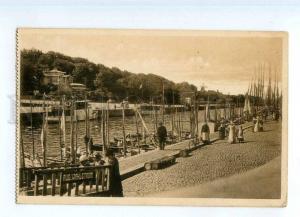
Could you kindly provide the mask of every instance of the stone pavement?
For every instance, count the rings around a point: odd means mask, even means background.
[[[192,151],[202,146],[203,145],[201,142],[197,144],[193,144],[193,140],[191,138],[190,140],[186,140],[170,145],[166,146],[165,150],[159,150],[157,149],[139,154],[137,155],[125,158],[119,160],[120,172],[123,180],[141,172],[144,171],[144,166],[146,162],[157,160],[167,156],[179,156],[180,151],[186,149]],[[217,138],[218,132],[214,132],[216,133],[211,133],[210,138],[211,136],[211,142],[213,142],[217,141]],[[251,123],[247,123],[243,126],[245,130],[246,129],[247,129],[253,125]]]

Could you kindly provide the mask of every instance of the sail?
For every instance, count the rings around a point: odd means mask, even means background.
[[[247,114],[252,114],[252,111],[250,101],[248,95],[246,95],[244,105],[243,111],[249,113]]]

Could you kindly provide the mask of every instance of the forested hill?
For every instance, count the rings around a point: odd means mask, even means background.
[[[137,74],[122,70],[116,67],[110,68],[101,64],[96,64],[83,58],[66,56],[66,55],[52,51],[45,53],[35,49],[25,50],[24,48],[21,52],[20,70],[21,68],[21,95],[31,95],[35,89],[40,91],[38,92],[50,92],[49,88],[42,85],[40,81],[41,81],[43,75],[43,71],[50,70],[55,68],[73,76],[74,82],[79,83],[86,84],[90,92],[90,96],[94,98],[98,98],[102,97],[107,98],[111,98],[120,101],[128,97],[129,100],[134,101],[138,101],[142,100],[148,102],[152,99],[157,102],[161,101],[162,87],[164,83],[165,97],[167,103],[171,103],[174,95],[175,102],[178,102],[186,97],[191,95],[196,89],[196,87],[186,82],[179,83],[175,83],[160,76],[153,74],[145,74],[141,73]],[[219,98],[222,94],[215,92],[216,97]]]

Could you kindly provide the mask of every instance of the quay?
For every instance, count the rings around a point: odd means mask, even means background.
[[[126,158],[124,158],[119,161],[122,180],[124,180],[144,171],[145,171],[145,164],[148,162],[158,160],[163,158],[172,156],[176,158],[180,157],[180,152],[186,149],[188,153],[204,146],[203,142],[196,142],[195,139],[188,139],[190,140],[185,140],[165,147],[165,150],[161,150],[157,149],[150,151],[137,155]],[[218,140],[218,132],[210,134],[212,138],[210,142],[212,144]],[[245,123],[243,127],[244,130],[248,130],[254,126],[250,123]]]
[[[280,167],[281,141],[281,122],[271,121],[267,121],[264,125],[264,132],[252,132],[252,125],[248,123],[244,125],[245,133],[245,143],[228,144],[227,140],[223,140],[215,139],[211,145],[204,146],[200,143],[194,148],[189,157],[176,159],[176,164],[162,170],[150,171],[144,171],[123,181],[124,195],[128,197],[187,197],[234,198],[280,198],[280,191],[274,191],[274,189],[280,189]],[[164,155],[157,154],[160,158]],[[174,152],[171,154],[179,154]]]

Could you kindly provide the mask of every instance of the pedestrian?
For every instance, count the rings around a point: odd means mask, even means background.
[[[238,127],[237,138],[239,143],[244,142],[244,137],[242,125],[240,124]]]
[[[225,134],[226,131],[224,123],[221,123],[220,127],[218,128],[219,134],[219,139],[223,140],[225,138],[226,132]]]
[[[201,131],[201,141],[206,145],[210,143],[210,130],[208,125],[206,121],[202,126]]]
[[[259,117],[255,116],[253,118],[253,132],[258,132],[259,127],[258,124],[258,118]]]
[[[234,121],[231,121],[228,127],[229,128],[228,143],[233,144],[236,142],[236,128],[234,123],[232,122]]]
[[[115,157],[114,152],[112,149],[107,149],[106,154],[107,160],[108,162],[111,166],[109,182],[110,190],[110,196],[115,197],[123,197],[123,189],[122,185],[118,159]]]
[[[159,142],[159,148],[160,150],[164,150],[165,144],[167,137],[167,131],[165,125],[164,127],[162,121],[161,123],[160,121],[159,126],[157,130],[157,134]]]
[[[263,130],[263,120],[261,116],[258,120],[259,133],[260,132],[264,131]]]

